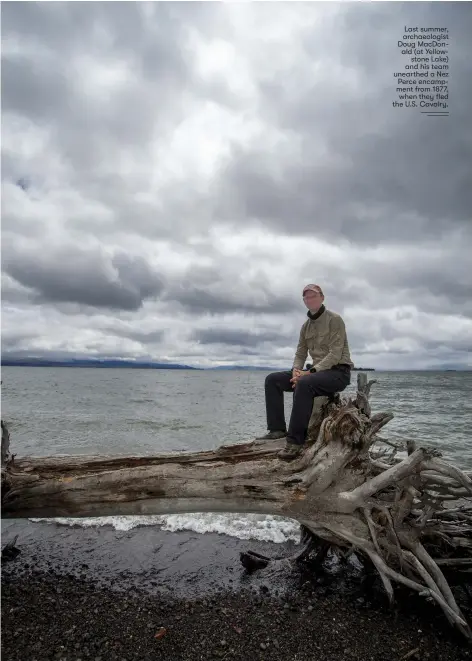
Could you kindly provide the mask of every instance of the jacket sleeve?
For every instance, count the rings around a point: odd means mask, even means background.
[[[302,369],[305,363],[307,356],[308,352],[308,348],[305,337],[306,322],[302,326],[300,333],[298,345],[296,351],[292,369]]]
[[[341,359],[346,339],[346,333],[344,321],[341,317],[334,317],[331,321],[330,325],[329,342],[329,350],[327,354],[323,359],[313,366],[318,371],[326,370],[339,363]]]

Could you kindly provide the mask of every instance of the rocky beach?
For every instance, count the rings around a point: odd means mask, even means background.
[[[390,610],[381,591],[366,584],[354,566],[341,568],[329,562],[325,572],[313,574],[306,568],[293,568],[282,558],[294,552],[295,545],[240,540],[217,534],[200,535],[190,532],[169,533],[150,527],[121,532],[108,528],[80,529],[41,523],[4,522],[4,542],[19,532],[20,556],[2,566],[2,656],[9,661],[124,661],[156,659],[176,661],[269,659],[299,661],[367,661],[402,660],[455,661],[472,659],[472,650],[448,625],[442,612],[422,599],[398,590],[398,604]],[[239,552],[250,548],[282,559],[249,576],[239,564]]]

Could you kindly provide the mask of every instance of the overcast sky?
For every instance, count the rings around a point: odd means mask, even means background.
[[[305,314],[301,295],[304,284],[314,281],[325,289],[327,307],[343,315],[355,364],[380,368],[471,367],[472,309],[472,90],[471,3],[182,3],[6,2],[2,8],[2,349],[8,355],[91,356],[165,360],[201,366],[229,363],[290,367]],[[392,109],[396,83],[392,75],[406,64],[397,46],[406,26],[448,27],[450,36],[449,117],[429,117],[412,108]]]

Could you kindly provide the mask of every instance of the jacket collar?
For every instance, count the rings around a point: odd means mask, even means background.
[[[311,310],[308,310],[307,315],[309,319],[313,321],[317,319],[324,313],[326,309],[324,305],[325,304],[322,304],[318,311],[314,314],[309,311]]]

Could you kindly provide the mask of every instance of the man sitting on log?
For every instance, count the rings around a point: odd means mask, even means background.
[[[266,440],[287,438],[286,447],[277,455],[282,459],[290,461],[296,458],[303,450],[313,406],[314,398],[318,396],[328,396],[344,390],[350,383],[350,377],[352,365],[344,321],[340,315],[325,308],[323,291],[319,285],[309,284],[303,288],[303,300],[308,310],[308,319],[302,326],[292,370],[272,373],[267,376],[265,382],[265,395],[268,433],[260,438]],[[293,408],[287,433],[284,412],[284,392],[289,392],[294,388]],[[309,371],[303,369],[308,352],[313,362],[313,366]]]

